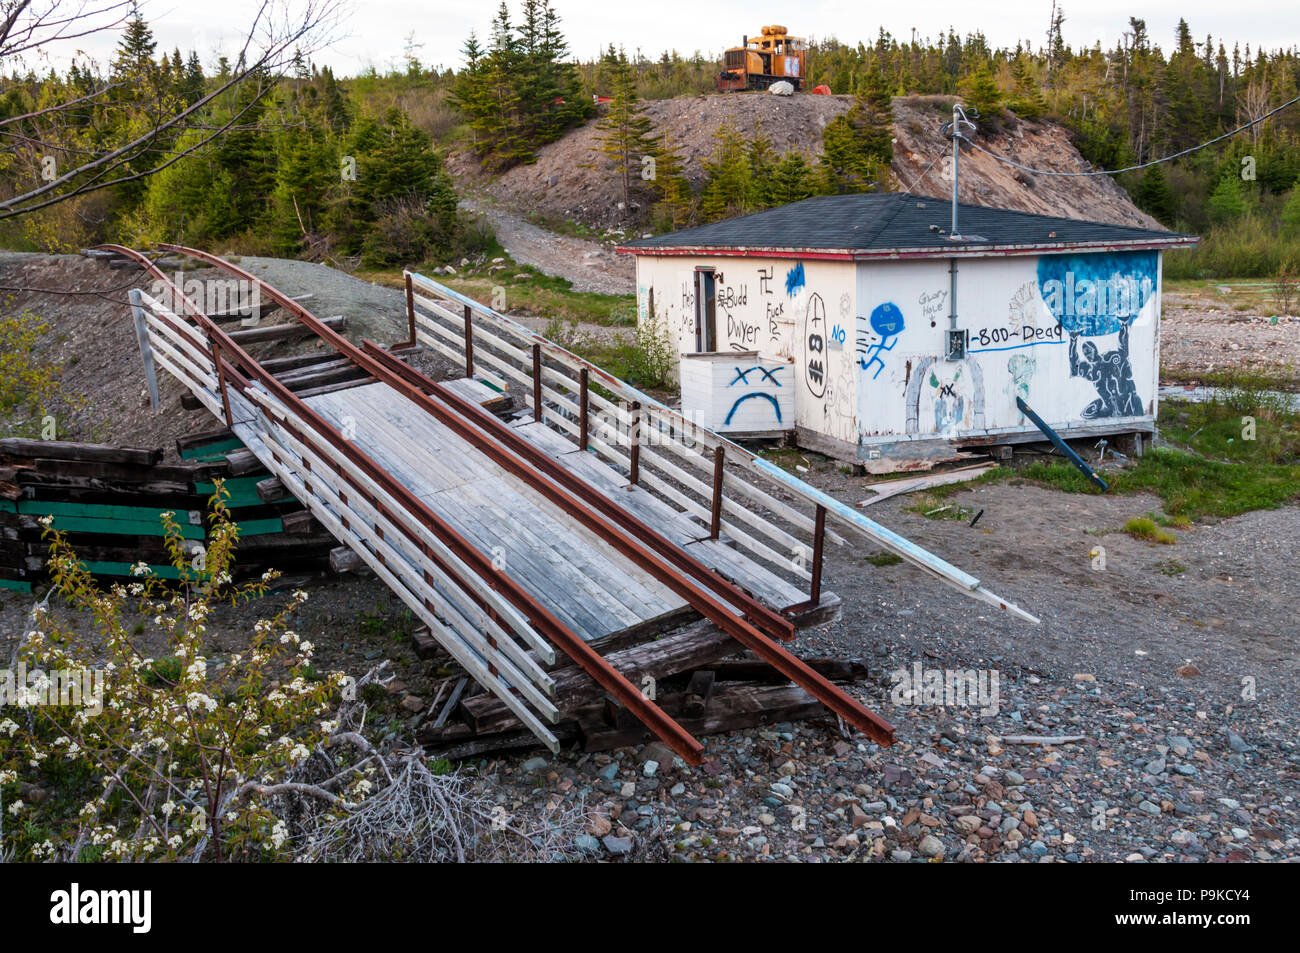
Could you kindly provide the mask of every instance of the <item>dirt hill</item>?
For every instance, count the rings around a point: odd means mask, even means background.
[[[543,148],[534,164],[516,167],[487,183],[477,174],[475,161],[463,154],[453,155],[448,166],[466,188],[481,188],[507,208],[606,229],[638,225],[639,209],[620,209],[620,183],[611,163],[597,151],[595,121]],[[684,161],[685,173],[697,186],[704,176],[701,160],[713,152],[715,131],[728,121],[747,134],[761,130],[780,152],[799,148],[809,159],[821,153],[823,126],[851,107],[852,97],[803,94],[783,97],[759,92],[688,97],[648,102],[645,107],[658,132],[666,132]],[[1160,227],[1133,205],[1123,190],[1106,176],[1063,178],[1027,174],[970,149],[962,156],[960,197],[965,202],[1121,224]],[[938,130],[951,111],[950,97],[911,97],[894,99],[895,145],[892,188],[946,196],[950,189],[942,157],[952,148]],[[1029,122],[1010,116],[982,133],[977,141],[987,150],[1029,166],[1056,171],[1086,171],[1091,168],[1074,147],[1065,128],[1050,122]],[[925,178],[920,175],[936,159]]]

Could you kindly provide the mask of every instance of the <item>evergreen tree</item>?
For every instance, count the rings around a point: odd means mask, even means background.
[[[1010,101],[1009,105],[1013,112],[1022,119],[1035,120],[1041,118],[1047,110],[1046,98],[1031,74],[1026,56],[1018,56],[1012,66],[1012,72],[1015,82],[1014,98]]]
[[[1163,223],[1172,224],[1174,213],[1174,195],[1162,166],[1154,165],[1146,169],[1139,185],[1133,194],[1137,205]]]
[[[1235,175],[1229,174],[1222,177],[1208,199],[1207,206],[1212,220],[1220,225],[1243,216],[1248,209],[1242,181]]]
[[[1300,237],[1300,177],[1295,182],[1288,199],[1282,208],[1280,215],[1281,227],[1283,234],[1292,237]]]
[[[665,132],[659,140],[656,149],[656,173],[654,184],[659,197],[653,209],[655,214],[666,221],[669,228],[677,229],[690,220],[694,196],[689,182],[683,173],[683,165],[668,136]]]
[[[112,69],[115,78],[129,83],[152,83],[156,68],[152,58],[156,45],[151,28],[141,15],[135,4],[127,21],[113,60]]]
[[[991,120],[1001,113],[1002,94],[988,64],[984,63],[963,81],[962,88],[966,102],[977,110],[982,119]]]
[[[635,71],[625,57],[621,53],[613,80],[613,95],[607,114],[597,122],[595,138],[598,150],[612,162],[621,179],[623,202],[629,206],[633,200],[633,182],[641,182],[640,173],[644,156],[655,156],[657,144],[651,119],[646,114],[637,96]]]
[[[705,179],[700,202],[700,214],[706,222],[752,212],[752,177],[741,133],[729,122],[724,122],[714,134],[714,151],[703,163]]]
[[[815,194],[816,186],[814,171],[798,149],[791,149],[781,156],[772,168],[768,181],[767,204],[771,206],[779,206],[802,200]]]

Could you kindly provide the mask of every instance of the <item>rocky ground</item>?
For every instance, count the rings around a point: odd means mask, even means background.
[[[448,167],[462,189],[481,192],[517,214],[577,222],[618,235],[629,234],[644,218],[645,208],[625,205],[621,177],[610,160],[600,152],[595,119],[539,151],[537,162],[512,168],[496,177],[484,176],[473,157],[461,152],[449,157]],[[666,136],[682,160],[684,173],[698,189],[704,178],[703,160],[715,151],[717,130],[729,124],[745,139],[760,132],[771,140],[777,155],[796,148],[812,162],[821,151],[824,125],[851,107],[852,97],[801,93],[787,98],[766,93],[733,93],[682,97],[643,104],[657,134]],[[967,149],[961,158],[960,201],[1118,224],[1157,228],[1159,224],[1134,206],[1124,191],[1107,176],[1034,175],[984,153]],[[895,97],[893,108],[895,142],[891,181],[882,187],[945,197],[952,191],[944,162],[952,147],[939,128],[951,118],[952,98],[939,96]],[[976,142],[986,151],[1028,167],[1058,173],[1091,172],[1065,129],[1051,122],[1024,121],[1008,114],[994,122],[980,122]]]
[[[1209,283],[1175,283],[1174,290],[1163,295],[1161,351],[1162,374],[1184,381],[1193,381],[1236,370],[1246,371],[1300,387],[1300,316],[1282,313],[1264,281],[1235,284]]]
[[[1006,619],[950,590],[934,588],[907,566],[874,567],[860,551],[832,553],[827,571],[847,606],[840,621],[799,637],[799,651],[865,659],[876,675],[858,688],[863,701],[896,725],[898,742],[888,749],[841,735],[832,719],[780,726],[707,740],[708,764],[689,771],[658,745],[606,754],[501,760],[481,767],[509,809],[534,809],[584,800],[595,815],[588,833],[630,837],[639,856],[689,860],[1092,861],[1206,861],[1300,859],[1300,823],[1295,796],[1300,770],[1295,699],[1297,633],[1287,595],[1295,580],[1286,556],[1300,542],[1300,508],[1258,513],[1185,531],[1173,547],[1155,547],[1109,531],[1153,502],[1139,498],[1065,497],[1052,491],[1009,484],[977,488],[958,497],[966,507],[985,509],[986,533],[955,520],[927,521],[895,501],[879,504],[881,521],[975,573],[990,587],[1043,618],[1039,627]],[[894,704],[892,671],[914,666],[999,672],[998,713],[987,715],[965,706]],[[854,481],[826,467],[814,479],[843,499],[852,499]],[[1014,743],[1016,736],[1084,736],[1055,746]],[[1093,571],[1087,554],[1099,539],[1109,552],[1107,571]],[[622,849],[624,843],[585,844],[599,857]]]

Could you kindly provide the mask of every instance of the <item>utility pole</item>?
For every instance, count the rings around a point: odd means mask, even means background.
[[[943,124],[942,132],[952,137],[952,177],[951,226],[948,239],[955,242],[961,240],[959,229],[959,177],[960,145],[965,127],[973,132],[975,128],[972,118],[978,118],[978,111],[972,108],[968,111],[958,102],[954,102],[952,122]],[[957,328],[957,286],[958,272],[957,261],[955,257],[950,260],[950,309],[946,356],[949,361],[965,359],[967,338],[966,332]]]

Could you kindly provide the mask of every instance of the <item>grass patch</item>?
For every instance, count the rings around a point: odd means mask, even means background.
[[[918,494],[915,500],[905,508],[926,518],[936,520],[943,519],[964,520],[973,515],[974,511],[968,508],[948,501],[954,489],[949,485],[934,488]]]
[[[636,323],[636,295],[612,295],[575,291],[568,279],[547,275],[532,266],[515,263],[494,240],[488,251],[476,256],[466,267],[459,267],[456,275],[433,274],[431,269],[412,269],[461,293],[505,312],[521,312],[560,320],[614,327],[633,327]],[[355,271],[356,277],[390,287],[403,288],[404,282],[401,268]]]
[[[577,323],[553,318],[542,334],[565,349],[639,388],[666,393],[677,390],[674,378],[678,357],[675,346],[661,325],[638,325],[633,332],[609,336],[591,334],[581,329]],[[607,397],[612,396],[596,383],[593,388]]]
[[[903,559],[894,553],[886,551],[881,551],[865,557],[866,561],[877,567],[882,567],[894,565],[901,563]]]
[[[1136,539],[1164,545],[1171,545],[1177,542],[1177,538],[1171,533],[1163,529],[1151,517],[1133,517],[1126,521],[1123,528],[1126,533]]]
[[[1156,563],[1155,567],[1161,574],[1172,577],[1177,576],[1185,572],[1187,568],[1184,564],[1174,559],[1167,559]]]
[[[1236,374],[1222,379],[1223,393],[1216,400],[1204,402],[1164,401],[1160,421],[1166,446],[1156,447],[1125,469],[1105,473],[1113,493],[1149,491],[1162,499],[1164,513],[1159,522],[1181,529],[1202,517],[1229,517],[1254,510],[1275,508],[1300,497],[1300,414],[1294,411],[1259,378]],[[1080,473],[1065,461],[1036,461],[1020,471],[1023,477],[1066,492],[1087,493],[1100,492]]]

